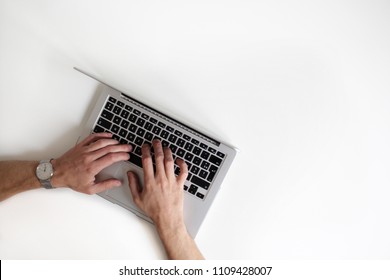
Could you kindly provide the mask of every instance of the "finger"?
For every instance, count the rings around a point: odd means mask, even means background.
[[[128,153],[124,152],[119,152],[115,153],[109,153],[100,158],[92,162],[91,170],[95,175],[105,168],[117,162],[124,161],[128,160],[130,156]]]
[[[153,140],[154,155],[156,164],[156,175],[165,175],[164,159],[164,155],[161,143],[159,140]]]
[[[98,193],[117,187],[121,186],[121,181],[116,179],[107,179],[107,180],[100,182],[94,185],[91,189],[90,194]]]
[[[165,173],[167,176],[167,177],[172,179],[175,178],[174,167],[174,162],[171,150],[167,147],[165,147],[163,148],[164,156],[164,161]]]
[[[141,208],[140,192],[140,188],[139,179],[137,175],[133,172],[128,172],[127,174],[128,178],[129,186],[133,199],[134,203],[140,208]]]
[[[93,142],[86,146],[86,151],[89,152],[95,151],[103,148],[107,146],[114,145],[116,145],[120,143],[116,140],[111,138],[102,138],[104,139],[95,140],[97,141]]]
[[[142,147],[142,164],[144,173],[144,177],[145,181],[150,180],[154,178],[154,174],[153,163],[152,159],[150,146],[148,144],[144,144]]]
[[[81,146],[85,146],[90,144],[98,140],[98,139],[105,138],[111,138],[112,136],[112,134],[110,133],[96,133],[92,134],[87,137],[78,144]]]
[[[104,156],[111,153],[120,153],[125,152],[130,153],[132,150],[132,146],[123,144],[124,145],[110,145],[103,147],[100,149],[93,152],[90,152],[89,157],[90,155],[90,160],[93,161],[103,157]]]
[[[188,169],[187,165],[184,160],[183,160],[179,158],[176,161],[180,168],[180,172],[178,176],[177,177],[177,181],[181,186],[184,185],[186,179],[188,175]]]

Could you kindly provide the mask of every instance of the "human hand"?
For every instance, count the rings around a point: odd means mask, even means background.
[[[180,228],[184,229],[183,206],[183,186],[188,174],[187,166],[184,160],[178,158],[176,161],[180,169],[180,174],[176,177],[174,171],[174,162],[171,150],[166,147],[163,148],[160,141],[154,139],[153,144],[156,167],[156,172],[154,173],[153,163],[152,159],[150,146],[146,144],[142,148],[142,160],[144,175],[144,185],[141,191],[138,178],[136,174],[132,172],[128,172],[129,185],[135,204],[151,218],[159,231],[163,231],[176,230]]]
[[[53,187],[60,187],[66,186],[81,193],[92,194],[122,185],[120,181],[114,178],[99,182],[95,182],[95,177],[100,171],[116,162],[129,159],[129,153],[133,148],[129,145],[120,145],[118,141],[111,138],[113,134],[107,133],[96,133],[87,137],[73,148],[57,159],[52,160],[53,167],[55,172],[51,180]]]

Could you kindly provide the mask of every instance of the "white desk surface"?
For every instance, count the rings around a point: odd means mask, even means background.
[[[72,0],[54,1],[0,0],[0,159],[39,159],[59,156],[75,143],[82,123],[94,100],[98,83],[73,70],[75,65],[95,73],[114,86],[166,111],[217,135],[240,148],[241,152],[236,159],[196,239],[207,259],[378,259],[390,257],[390,25],[390,3],[386,1],[208,1],[86,1]],[[166,257],[153,227],[123,209],[96,196],[87,196],[65,189],[49,191],[41,189],[22,193],[0,203],[0,259],[158,259]]]

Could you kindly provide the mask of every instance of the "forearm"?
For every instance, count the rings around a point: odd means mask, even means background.
[[[204,258],[193,239],[188,233],[186,229],[184,223],[182,226],[173,230],[163,229],[157,227],[158,232],[163,244],[169,259],[178,260],[200,260],[204,259]]]
[[[40,186],[40,182],[36,176],[35,171],[39,163],[38,161],[4,161],[0,163],[0,202],[18,193],[29,190],[39,188]]]

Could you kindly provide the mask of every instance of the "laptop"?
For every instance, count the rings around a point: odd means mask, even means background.
[[[184,159],[188,167],[188,176],[184,185],[184,220],[189,233],[194,239],[206,216],[237,153],[237,149],[232,146],[205,133],[200,130],[177,119],[170,117],[167,113],[163,112],[136,99],[129,94],[116,89],[101,81],[94,76],[80,69],[74,69],[102,83],[103,87],[83,129],[79,139],[83,139],[91,133],[110,132],[120,143],[133,145],[129,161],[116,163],[100,172],[97,177],[98,182],[109,178],[117,178],[123,182],[122,186],[105,191],[97,195],[125,208],[145,220],[152,223],[151,219],[134,204],[128,184],[127,172],[131,170],[137,174],[143,187],[143,173],[141,157],[141,148],[144,143],[151,144],[153,139],[159,138],[163,146],[168,146],[171,150],[174,158],[178,157]],[[175,169],[176,176],[181,171],[176,164]]]

